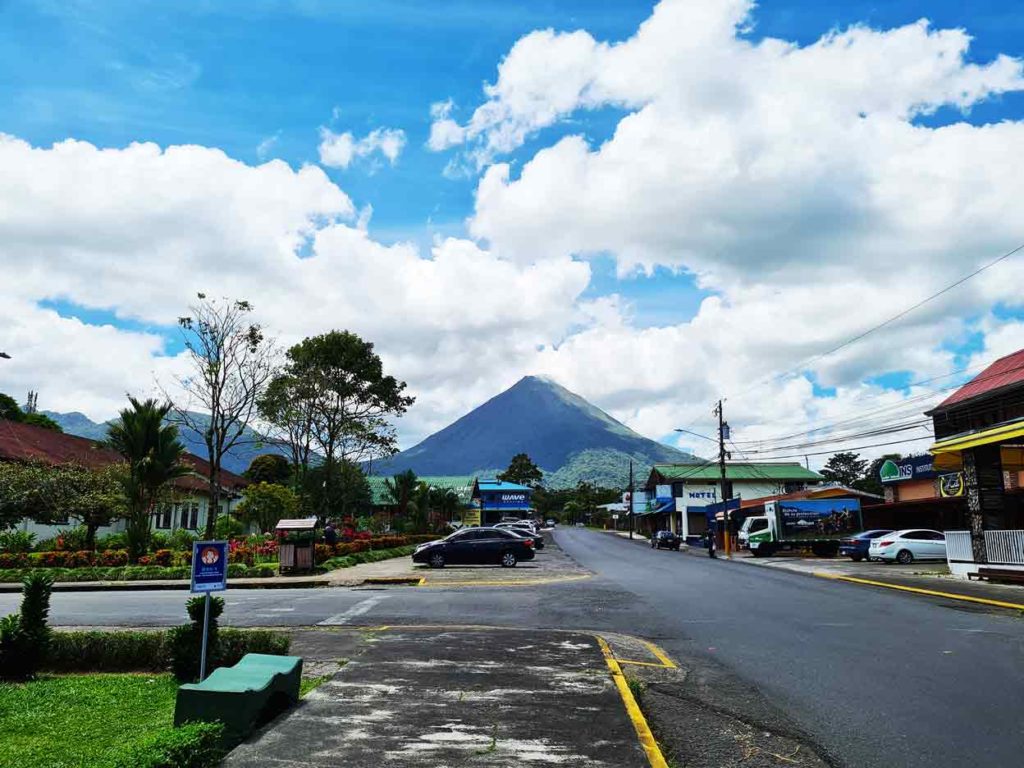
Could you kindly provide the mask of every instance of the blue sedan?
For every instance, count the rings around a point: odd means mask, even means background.
[[[887,534],[892,533],[892,529],[876,529],[857,533],[845,538],[841,539],[838,552],[842,556],[847,556],[856,562],[869,558],[869,550],[871,541]]]

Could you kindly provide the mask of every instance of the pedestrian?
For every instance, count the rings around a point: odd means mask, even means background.
[[[713,528],[709,528],[706,533],[707,541],[708,557],[716,559],[716,537]]]
[[[337,531],[333,523],[334,522],[328,522],[324,531],[324,539],[326,544],[333,546],[337,543],[338,539]]]

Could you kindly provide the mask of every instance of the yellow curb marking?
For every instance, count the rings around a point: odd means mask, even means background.
[[[646,640],[640,641],[645,645],[662,664],[665,668],[676,669],[677,665],[671,660],[663,650],[653,643]]]
[[[665,668],[670,668],[661,663],[656,663],[623,659],[615,657],[619,664],[625,664],[658,668],[664,669]]]
[[[600,647],[627,712],[650,764],[651,768],[669,768],[644,716],[637,703],[627,683],[619,664],[606,641],[601,636],[595,636]]]
[[[1011,609],[1024,610],[1024,604],[1020,604],[928,589],[900,585],[848,576],[820,572],[813,572],[816,577],[832,580],[837,580],[892,589],[926,595]]]
[[[592,578],[591,573],[573,576],[531,579],[509,580],[501,581],[497,580],[483,581],[429,581],[425,576],[419,586],[439,588],[450,586],[527,586],[569,582],[577,581]]]

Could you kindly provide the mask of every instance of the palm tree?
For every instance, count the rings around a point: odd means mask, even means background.
[[[440,523],[451,522],[463,507],[462,503],[457,493],[451,489],[436,489],[436,497],[434,506],[440,517]]]
[[[404,515],[407,507],[418,486],[417,476],[411,469],[402,473],[394,475],[391,480],[385,480],[385,486],[388,499],[397,509],[398,515]]]
[[[161,492],[169,482],[190,472],[190,468],[182,462],[184,447],[178,439],[178,428],[172,424],[165,424],[164,420],[171,408],[171,403],[159,404],[151,398],[141,402],[129,396],[131,407],[122,410],[117,421],[108,428],[108,444],[125,458],[128,466],[122,482],[127,499],[126,532],[130,560],[134,562],[147,552],[150,538],[151,515]]]

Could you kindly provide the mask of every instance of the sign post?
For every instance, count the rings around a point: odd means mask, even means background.
[[[206,668],[211,592],[226,590],[228,541],[198,541],[193,544],[191,592],[205,594],[199,683],[206,678]]]

